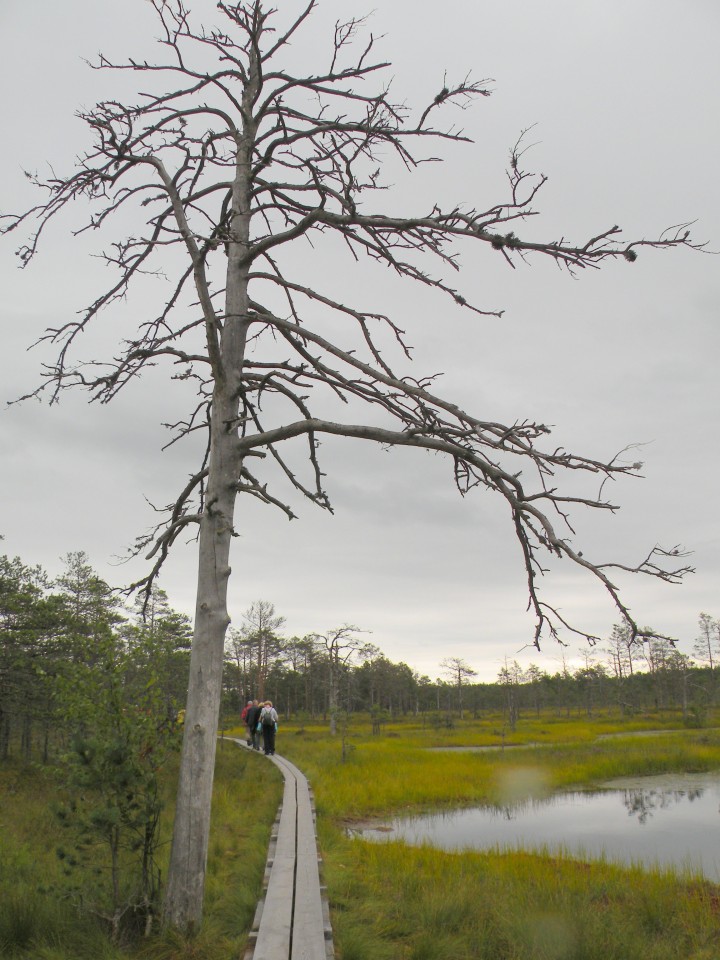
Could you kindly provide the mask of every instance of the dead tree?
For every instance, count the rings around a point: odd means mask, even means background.
[[[458,699],[458,708],[460,719],[464,719],[463,698],[463,685],[472,677],[476,676],[477,672],[465,661],[461,658],[455,657],[447,657],[440,662],[440,666],[445,674],[455,685],[457,689]]]
[[[311,638],[326,659],[329,715],[330,719],[329,731],[332,737],[336,735],[339,704],[340,681],[343,673],[354,660],[365,660],[379,652],[376,646],[356,636],[362,631],[356,626],[346,624],[340,627],[332,629],[323,634],[312,634]]]
[[[89,211],[83,229],[105,238],[104,259],[116,272],[114,282],[73,319],[46,334],[58,352],[36,394],[57,402],[65,388],[83,387],[94,401],[108,402],[151,366],[167,362],[173,375],[197,385],[197,402],[174,426],[173,441],[206,431],[205,454],[179,489],[161,524],[136,544],[154,563],[140,586],[149,589],[178,536],[197,530],[199,565],[194,638],[175,829],[165,906],[165,923],[186,928],[201,920],[224,639],[229,620],[226,601],[237,494],[248,494],[294,518],[296,494],[329,511],[318,441],[324,434],[444,454],[461,495],[479,486],[495,494],[515,535],[527,575],[528,601],[536,619],[534,642],[563,628],[588,636],[540,596],[544,556],[553,555],[580,567],[606,590],[635,637],[641,633],[612,579],[616,571],[631,571],[674,582],[687,571],[676,549],[655,548],[638,564],[585,556],[574,544],[571,512],[581,508],[613,512],[602,482],[640,468],[619,458],[606,462],[552,446],[548,427],[531,419],[505,425],[462,409],[435,389],[433,375],[409,373],[410,347],[398,320],[365,306],[348,273],[348,298],[341,300],[297,274],[296,245],[337,241],[355,260],[364,259],[447,297],[448,304],[494,319],[500,315],[469,302],[453,283],[459,251],[498,258],[498,267],[544,256],[573,273],[611,260],[634,261],[641,249],[693,246],[685,224],[654,239],[625,240],[615,225],[579,242],[523,239],[522,230],[545,179],[523,170],[521,144],[511,152],[506,197],[488,205],[477,198],[448,208],[428,197],[412,216],[397,211],[383,178],[383,163],[399,161],[409,175],[445,143],[470,141],[440,117],[489,93],[486,81],[445,82],[431,101],[415,110],[394,102],[384,78],[388,64],[375,59],[375,43],[359,19],[337,24],[324,59],[310,28],[306,73],[285,70],[281,58],[292,40],[294,59],[319,0],[311,0],[292,23],[257,0],[218,4],[221,28],[196,26],[182,0],[151,0],[159,20],[164,60],[115,63],[100,55],[94,69],[136,73],[141,91],[135,104],[107,100],[79,114],[91,130],[93,143],[68,176],[32,177],[46,195],[31,211],[1,217],[2,232],[26,232],[18,253],[23,267],[32,261],[46,225],[73,203]],[[78,359],[81,335],[98,315],[119,305],[145,274],[168,278],[161,304],[145,312],[108,361]],[[574,474],[598,477],[597,494],[576,496],[560,482]],[[305,466],[298,461],[296,437],[304,442]]]

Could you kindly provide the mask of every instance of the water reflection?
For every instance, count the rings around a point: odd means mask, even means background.
[[[636,816],[640,824],[645,824],[656,810],[666,810],[673,804],[685,801],[692,802],[702,797],[705,791],[705,787],[693,787],[686,790],[659,790],[655,789],[645,790],[630,790],[624,791],[623,802],[630,816]]]
[[[623,863],[658,864],[699,872],[720,883],[720,773],[617,780],[604,785],[600,791],[556,794],[550,797],[411,818],[396,818],[381,824],[372,823],[353,828],[353,833],[374,841],[401,839],[416,845],[425,843],[449,850],[474,849],[515,849],[542,850],[586,858],[602,858]]]

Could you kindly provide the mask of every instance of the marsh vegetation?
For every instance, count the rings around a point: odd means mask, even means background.
[[[114,943],[102,909],[103,875],[106,869],[104,852],[99,848],[89,851],[81,870],[71,849],[61,860],[57,849],[68,841],[56,818],[57,780],[52,770],[11,761],[0,766],[0,956],[29,960],[228,960],[242,956],[261,888],[271,826],[282,793],[281,780],[275,768],[227,744],[218,750],[206,892],[207,920],[197,936],[183,937],[173,932],[142,937],[142,924],[134,931],[131,916],[125,918],[120,942]],[[169,815],[163,819],[157,859],[163,876],[166,870],[177,761],[176,757],[162,775],[163,800]],[[253,804],[252,796],[264,797],[266,802]]]
[[[374,735],[371,717],[349,717],[343,737],[330,737],[325,723],[282,723],[277,748],[306,772],[315,792],[321,844],[338,960],[478,960],[597,960],[637,958],[641,960],[714,960],[720,953],[720,887],[698,874],[580,859],[556,853],[446,851],[392,840],[378,845],[348,835],[347,826],[369,818],[432,811],[455,811],[483,803],[546,797],[555,791],[589,787],[613,778],[720,770],[720,731],[712,725],[698,731],[683,726],[681,713],[645,714],[628,721],[611,715],[559,717],[556,713],[521,720],[512,736],[503,735],[502,714],[456,723],[452,728],[413,721],[386,724]],[[48,802],[55,788],[49,772],[41,767],[9,763],[0,768],[3,844],[0,866],[0,955],[28,960],[121,960],[229,960],[241,956],[259,893],[274,806],[281,796],[279,774],[266,760],[224,742],[218,753],[205,925],[197,937],[157,934],[149,939],[113,946],[104,926],[83,907],[83,885],[77,873],[67,875],[55,852],[56,820]],[[160,843],[160,867],[166,862],[167,845]]]
[[[502,716],[455,724],[454,728],[388,725],[383,736],[371,736],[359,723],[349,738],[354,747],[346,763],[339,763],[339,745],[310,730],[285,740],[282,750],[304,769],[315,788],[337,948],[343,960],[371,958],[490,958],[494,960],[636,958],[640,960],[667,960],[680,956],[708,960],[720,954],[720,888],[697,873],[653,867],[621,866],[608,860],[589,860],[556,853],[448,851],[391,840],[377,845],[349,835],[346,826],[372,816],[465,809],[481,803],[510,804],[545,797],[554,791],[591,786],[613,778],[720,770],[720,735],[713,729],[687,730],[679,714],[661,719],[647,714],[628,723],[609,716],[570,719],[547,715],[520,723],[511,740],[503,736]],[[497,745],[495,750],[466,749]],[[657,736],[637,736],[653,729]]]

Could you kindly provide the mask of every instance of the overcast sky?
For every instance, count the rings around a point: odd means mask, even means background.
[[[720,527],[716,505],[719,464],[720,259],[688,250],[643,252],[636,263],[614,262],[574,279],[546,262],[510,269],[484,246],[473,260],[465,256],[459,288],[486,309],[505,309],[503,320],[481,319],[430,302],[423,291],[367,283],[348,269],[341,277],[346,301],[391,314],[416,346],[417,375],[443,371],[442,392],[487,420],[535,419],[553,425],[556,444],[596,459],[610,458],[627,444],[640,443],[645,479],[617,482],[609,493],[623,509],[616,516],[577,516],[578,543],[590,559],[638,562],[657,543],[691,548],[697,573],[679,588],[637,578],[622,584],[637,620],[680,638],[680,650],[690,653],[700,610],[719,617]],[[533,237],[579,241],[619,223],[628,238],[651,237],[673,224],[694,220],[693,236],[720,251],[720,57],[720,7],[715,0],[605,0],[601,3],[463,0],[375,0],[369,25],[384,38],[379,52],[392,62],[393,92],[397,100],[420,101],[467,74],[490,79],[493,93],[459,118],[476,143],[447,149],[446,160],[398,187],[398,202],[425,211],[436,197],[484,208],[503,199],[508,152],[522,130],[532,127],[527,165],[550,178],[536,203]],[[521,560],[504,504],[481,492],[461,499],[454,489],[450,464],[415,451],[390,452],[340,441],[325,444],[333,517],[304,504],[295,523],[257,504],[239,503],[229,603],[235,623],[255,599],[269,599],[287,619],[287,634],[321,631],[348,621],[366,629],[385,654],[436,678],[442,657],[461,656],[485,679],[494,679],[505,657],[555,672],[562,651],[549,640],[541,652],[523,650],[532,638]],[[114,560],[154,521],[148,503],[169,503],[196,465],[190,449],[159,450],[167,438],[160,424],[180,415],[164,381],[150,378],[107,407],[89,406],[79,394],[52,408],[32,401],[0,412],[3,551],[58,574],[65,552],[84,549],[101,575],[117,586],[143,574],[142,562],[118,566]],[[143,0],[67,0],[64,4],[0,0],[0,212],[17,210],[38,200],[23,176],[24,169],[65,171],[86,141],[73,110],[126,87],[86,69],[82,57],[151,54],[155,28]],[[96,294],[104,277],[88,241],[74,240],[60,224],[49,232],[36,263],[18,272],[12,236],[0,241],[1,394],[4,402],[33,387],[48,351],[25,351],[47,326],[60,325]],[[548,598],[589,630],[607,636],[618,617],[599,586],[562,564],[544,586]],[[174,607],[193,613],[195,548],[179,548],[161,579]],[[310,57],[323,47],[328,21],[371,10],[359,0],[328,0],[292,56]],[[108,321],[86,339],[89,347],[109,351],[122,333]],[[579,647],[572,641],[565,655],[576,663]]]

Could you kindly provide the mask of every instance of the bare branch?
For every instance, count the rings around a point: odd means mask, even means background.
[[[344,299],[290,276],[286,251],[334,239],[353,264],[360,260],[445,296],[450,303],[496,323],[503,311],[470,302],[458,285],[462,256],[517,268],[540,256],[573,273],[615,260],[634,261],[641,249],[701,248],[684,223],[655,236],[626,239],[614,224],[580,240],[523,236],[547,178],[524,170],[527,130],[511,149],[506,185],[494,203],[476,195],[445,205],[428,198],[410,213],[396,205],[384,169],[411,176],[445,144],[472,146],[468,135],[442,118],[489,95],[488,81],[443,82],[440,92],[416,109],[392,101],[385,62],[375,59],[375,38],[357,17],[336,25],[323,58],[309,29],[318,0],[309,0],[294,16],[271,9],[258,0],[217,5],[221,26],[197,27],[182,0],[150,0],[159,21],[162,60],[114,63],[101,56],[94,69],[129,72],[144,81],[135,104],[107,100],[79,114],[93,141],[68,175],[29,176],[45,198],[25,212],[0,215],[0,233],[18,235],[20,265],[30,265],[49,224],[77,205],[87,213],[74,234],[97,233],[112,279],[79,315],[46,332],[43,340],[57,345],[57,358],[43,370],[43,384],[28,395],[58,400],[64,388],[79,386],[106,403],[151,365],[163,362],[196,393],[169,426],[173,443],[203,431],[207,440],[189,479],[153,529],[136,541],[133,555],[144,552],[153,567],[134,587],[149,592],[177,538],[191,527],[198,531],[198,595],[176,831],[190,831],[173,842],[166,919],[176,926],[198,925],[201,910],[212,767],[195,734],[215,743],[223,646],[228,623],[227,592],[237,496],[244,493],[295,517],[294,496],[331,511],[321,462],[319,437],[333,436],[434,452],[446,457],[456,489],[465,497],[479,487],[492,493],[507,511],[523,562],[536,646],[547,634],[561,641],[565,631],[596,640],[541,596],[539,582],[553,562],[564,561],[595,580],[608,594],[635,640],[658,635],[638,626],[611,575],[642,575],[675,584],[692,571],[680,549],[653,548],[639,565],[616,558],[589,559],[575,544],[575,515],[580,509],[616,511],[603,493],[606,480],[637,475],[641,464],[599,459],[546,445],[551,429],[529,417],[507,424],[463,410],[436,388],[437,373],[413,372],[408,323],[371,306],[370,291],[352,290]],[[80,356],[81,335],[103,311],[113,311],[136,292],[119,345],[108,359]],[[320,637],[332,665],[370,650],[346,624]],[[305,33],[310,39],[307,70],[289,71],[278,58]],[[597,481],[597,494],[570,483],[583,478]]]
[[[463,409],[437,388],[438,372],[414,372],[407,318],[397,319],[373,305],[374,291],[352,289],[341,297],[290,274],[291,250],[335,241],[352,266],[359,261],[445,297],[450,325],[455,306],[472,312],[479,323],[502,319],[502,309],[472,302],[460,288],[461,261],[519,268],[539,256],[574,274],[617,260],[633,263],[641,250],[701,249],[684,223],[655,236],[625,239],[617,225],[606,225],[582,240],[527,232],[546,179],[525,169],[528,130],[511,147],[506,184],[493,201],[478,195],[442,203],[429,196],[413,209],[395,204],[397,175],[411,177],[448,143],[473,149],[469,136],[445,117],[489,95],[489,80],[444,81],[439,93],[416,108],[395,102],[373,36],[358,17],[336,24],[324,57],[310,28],[318,0],[309,0],[292,16],[255,1],[218,4],[219,26],[197,27],[182,0],[150,0],[159,21],[162,56],[157,62],[98,60],[93,69],[135,75],[143,82],[135,103],[106,100],[80,113],[92,143],[68,174],[30,175],[45,199],[24,212],[0,215],[0,233],[18,236],[20,266],[31,265],[49,224],[81,206],[85,216],[74,234],[98,235],[101,258],[113,277],[81,312],[43,335],[58,351],[32,395],[58,400],[65,388],[82,387],[93,401],[108,402],[152,365],[170,363],[172,375],[192,391],[186,408],[172,417],[170,445],[203,431],[205,443],[177,499],[156,511],[161,520],[136,542],[132,554],[145,553],[152,569],[133,586],[149,592],[178,536],[192,527],[198,534],[198,596],[186,729],[214,737],[220,693],[218,664],[228,623],[227,593],[237,496],[245,493],[293,518],[302,497],[331,512],[319,442],[326,435],[433,452],[446,457],[456,489],[465,497],[478,487],[493,494],[507,512],[527,577],[527,603],[534,619],[533,643],[568,632],[596,640],[540,594],[541,577],[560,560],[591,578],[607,593],[635,640],[657,635],[638,625],[612,576],[641,575],[676,584],[692,571],[680,549],[653,548],[638,565],[616,557],[590,559],[576,544],[575,517],[580,510],[617,511],[604,494],[607,480],[638,476],[641,465],[618,456],[606,461],[549,444],[550,427],[529,416],[507,424]],[[186,875],[192,845],[195,876],[204,876],[205,854],[193,840],[173,845],[168,914],[172,922],[197,923],[181,900],[197,882]],[[123,334],[109,358],[81,356],[81,335],[102,314],[126,304]],[[198,811],[210,809],[207,769],[191,784],[183,777],[176,823],[193,825],[192,838],[207,836]],[[343,650],[362,655],[355,629],[347,625],[322,636],[331,657]],[[288,70],[279,58],[305,34],[310,40],[307,69]],[[182,769],[205,760],[188,745]],[[202,781],[202,803],[192,791]]]

